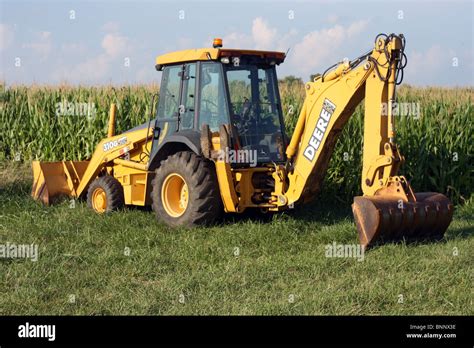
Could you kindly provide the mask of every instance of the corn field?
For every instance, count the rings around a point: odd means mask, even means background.
[[[26,161],[37,159],[52,161],[67,159],[75,160],[86,159],[92,155],[96,145],[105,135],[107,131],[109,104],[115,102],[118,106],[116,132],[121,132],[147,121],[150,114],[152,96],[158,92],[158,85],[144,85],[119,87],[25,86],[6,87],[2,84],[0,98],[0,121],[2,126],[0,132],[0,161]],[[419,104],[420,116],[397,116],[397,141],[406,160],[400,171],[411,181],[415,191],[436,191],[446,193],[456,204],[471,199],[473,183],[473,128],[472,124],[474,113],[473,100],[474,88],[415,88],[404,85],[398,92],[399,102]],[[335,149],[326,178],[322,198],[349,203],[354,195],[359,195],[362,162],[363,108],[361,104],[346,126]],[[281,81],[280,92],[288,135],[292,133],[304,99],[304,86],[296,80],[291,83]],[[70,110],[71,105],[83,105],[85,110]]]

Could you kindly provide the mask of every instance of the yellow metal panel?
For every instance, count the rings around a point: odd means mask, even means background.
[[[219,49],[211,48],[204,48],[200,49],[196,49],[186,50],[168,53],[157,57],[156,64],[162,65],[171,64],[182,62],[204,60],[217,60],[219,53]]]
[[[87,169],[83,176],[83,177],[77,190],[77,195],[81,195],[92,179],[94,179],[97,175],[104,167],[108,163],[112,162],[114,159],[118,158],[124,154],[124,150],[127,149],[127,152],[131,150],[140,142],[144,142],[147,136],[147,132],[149,131],[148,136],[152,135],[152,129],[146,128],[118,135],[111,138],[105,138],[98,144]]]
[[[304,201],[315,194],[319,189],[332,153],[337,137],[350,116],[363,97],[362,85],[365,80],[372,70],[373,66],[368,69],[360,65],[358,68],[330,81],[317,80],[317,82],[310,82],[306,84],[306,97],[298,122],[297,131],[293,137],[287,150],[288,155],[294,154],[294,167],[288,176],[290,181],[289,188],[286,194],[288,205],[303,199]]]
[[[156,64],[161,65],[173,64],[177,63],[195,61],[212,60],[216,60],[221,57],[237,56],[244,55],[250,55],[259,56],[263,58],[274,58],[276,64],[278,64],[284,61],[285,57],[285,53],[282,52],[270,51],[248,50],[244,49],[229,49],[207,48],[202,48],[198,49],[191,49],[168,53],[157,57],[156,60]]]
[[[131,198],[131,204],[136,205],[144,206],[146,202],[146,191],[147,189],[146,180],[148,173],[144,172],[145,173],[133,174],[131,180],[132,185]],[[145,184],[142,183],[145,182]]]
[[[231,169],[229,163],[225,163],[224,161],[216,161],[215,164],[218,181],[221,196],[224,206],[225,212],[238,212],[238,205],[239,201],[234,187],[234,181],[232,175]]]
[[[117,158],[112,161],[114,162],[112,163],[121,165],[125,167],[141,170],[142,171],[146,171],[147,169],[147,163],[140,163],[127,160],[125,160]]]
[[[147,194],[149,183],[148,176],[153,173],[142,170],[138,168],[131,168],[117,163],[114,167],[114,176],[122,185],[124,192],[124,198],[125,204],[130,205],[136,205],[143,206],[147,204]]]

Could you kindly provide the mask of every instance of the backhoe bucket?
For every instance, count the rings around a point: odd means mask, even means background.
[[[402,201],[399,197],[388,195],[362,196],[354,197],[354,202],[352,206],[354,217],[357,227],[360,243],[364,247],[369,247],[373,245],[380,244],[387,242],[404,240],[409,241],[438,240],[442,238],[452,219],[453,213],[453,206],[447,197],[439,193],[426,192],[426,193],[415,193],[415,201],[411,202]]]
[[[77,197],[76,190],[88,165],[89,161],[79,161],[75,162],[71,161],[59,162],[45,162],[33,161],[32,165],[33,171],[33,176],[32,197],[37,200],[41,201],[47,205],[51,204],[54,199],[60,196],[68,196]]]

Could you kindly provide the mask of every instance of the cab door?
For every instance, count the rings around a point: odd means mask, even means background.
[[[195,98],[196,80],[196,64],[192,63],[165,67],[163,71],[162,82],[160,87],[158,108],[157,112],[156,127],[159,131],[159,139],[158,144],[160,144],[166,136],[178,131],[194,129],[196,104]]]
[[[158,132],[159,139],[154,139],[158,141],[158,146],[163,140],[165,136],[171,133],[178,131],[179,127],[178,117],[179,115],[181,95],[182,85],[182,74],[184,69],[184,65],[178,65],[174,66],[169,66],[164,68],[160,88],[156,122],[155,124],[155,128]]]

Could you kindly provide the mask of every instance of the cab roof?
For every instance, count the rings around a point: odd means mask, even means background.
[[[251,56],[258,57],[278,65],[283,62],[286,56],[284,52],[237,49],[211,48],[202,48],[198,49],[192,49],[173,52],[156,57],[156,67],[158,71],[164,66],[179,63],[191,62],[196,61],[219,60],[224,57],[230,57]]]

